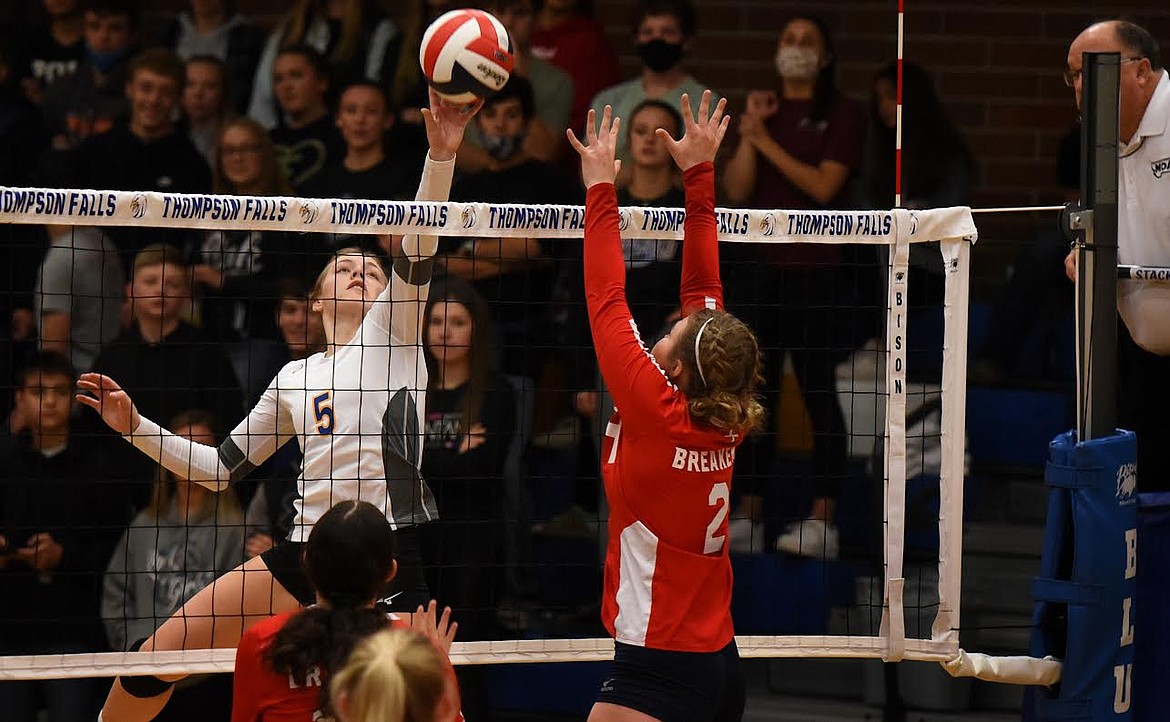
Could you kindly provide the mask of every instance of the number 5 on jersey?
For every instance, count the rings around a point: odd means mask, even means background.
[[[323,435],[328,435],[332,433],[334,428],[334,414],[331,397],[331,392],[327,391],[313,398],[313,405],[314,415],[316,419],[316,429],[318,434]]]

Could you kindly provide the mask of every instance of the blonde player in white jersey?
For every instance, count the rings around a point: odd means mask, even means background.
[[[432,495],[419,474],[427,376],[420,333],[438,238],[425,235],[407,236],[389,274],[376,259],[356,249],[337,253],[317,279],[313,307],[322,314],[328,342],[327,351],[288,364],[279,372],[257,405],[217,449],[191,442],[165,430],[139,414],[128,394],[111,378],[93,373],[80,376],[78,401],[98,411],[107,424],[164,467],[218,491],[262,463],[287,440],[297,437],[304,455],[294,526],[288,541],[230,571],[195,596],[140,646],[142,651],[235,647],[246,627],[265,618],[314,602],[314,594],[300,566],[300,550],[316,520],[337,502],[365,500],[381,508],[398,531],[400,571],[381,601],[390,609],[411,612],[428,599],[418,560],[412,526],[437,517]],[[466,126],[482,102],[462,110],[444,105],[432,90],[429,109],[423,109],[429,148],[416,199],[447,201],[457,153]],[[99,719],[109,722],[134,722],[152,720],[164,707],[180,675],[116,678]]]

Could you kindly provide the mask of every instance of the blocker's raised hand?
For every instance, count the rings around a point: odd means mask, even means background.
[[[588,111],[586,126],[586,144],[582,144],[570,128],[566,132],[570,143],[582,158],[582,177],[584,185],[588,188],[599,183],[614,183],[622,162],[616,159],[616,150],[621,118],[612,117],[612,107],[606,104],[601,120],[600,127],[595,127],[596,112],[593,108]]]
[[[725,115],[726,99],[720,99],[712,112],[710,108],[711,90],[706,90],[703,94],[699,107],[697,120],[692,112],[689,95],[684,93],[681,99],[681,108],[684,121],[685,132],[681,140],[675,141],[665,129],[659,128],[656,132],[663,141],[679,168],[684,171],[703,162],[713,161],[724,137],[729,124],[730,116]]]

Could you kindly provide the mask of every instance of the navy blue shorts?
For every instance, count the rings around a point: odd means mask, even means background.
[[[615,655],[611,672],[603,682],[596,702],[614,704],[641,712],[664,722],[738,722],[742,719],[745,703],[745,684],[737,647],[733,641],[718,652],[702,653],[657,650],[615,642]]]
[[[414,613],[419,605],[426,607],[431,597],[426,583],[416,529],[412,527],[402,527],[395,532],[398,568],[396,575],[382,590],[376,606],[383,612]],[[315,603],[315,591],[302,566],[303,542],[283,541],[261,555],[273,578],[305,607]]]

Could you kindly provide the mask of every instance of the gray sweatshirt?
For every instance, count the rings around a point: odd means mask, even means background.
[[[173,501],[165,514],[157,520],[146,511],[140,512],[122,536],[112,556],[104,578],[101,612],[111,649],[126,650],[136,642],[149,636],[183,604],[218,577],[243,562],[246,531],[241,514],[235,513],[205,514],[203,519],[184,521]]]

